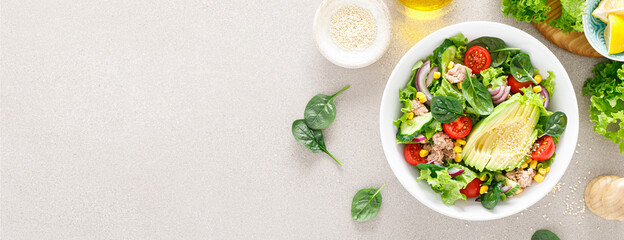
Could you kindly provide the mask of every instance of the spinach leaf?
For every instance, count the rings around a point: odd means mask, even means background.
[[[292,127],[292,133],[297,142],[309,149],[314,153],[323,152],[327,154],[332,158],[341,166],[343,165],[331,154],[327,151],[324,140],[323,134],[321,130],[315,130],[308,127],[303,119],[298,119],[293,122]]]
[[[415,167],[420,170],[429,169],[431,173],[430,177],[437,178],[437,174],[436,171],[442,170],[446,169],[446,168],[438,166],[434,164],[419,164],[415,166]]]
[[[442,56],[445,51],[450,47],[454,46],[454,45],[453,41],[449,39],[445,39],[442,44],[435,49],[434,50],[432,55],[428,57],[434,64],[434,65],[439,66],[443,69],[444,69],[441,64],[442,60]]]
[[[471,105],[472,109],[477,113],[481,115],[487,115],[491,114],[494,107],[493,106],[492,98],[487,89],[483,84],[471,75],[466,68],[467,77],[462,83],[462,93],[467,102]]]
[[[379,191],[387,184],[383,184],[379,189],[372,188],[368,188],[359,190],[354,196],[352,201],[351,214],[353,219],[359,222],[364,222],[370,220],[376,216],[381,206],[382,201],[382,197]]]
[[[490,190],[481,198],[481,204],[487,209],[492,209],[498,204],[501,199],[501,192],[503,183],[501,182],[497,182],[492,186],[494,187],[490,186]]]
[[[484,36],[476,39],[468,43],[466,47],[468,48],[475,46],[479,46],[484,48],[489,51],[491,56],[491,60],[490,67],[498,67],[502,65],[509,56],[511,52],[507,51],[500,51],[503,49],[507,49],[506,43],[500,38]]]
[[[552,137],[554,137],[561,136],[565,129],[567,124],[567,117],[565,113],[561,112],[555,112],[549,117],[544,129],[544,133],[539,137],[546,135],[550,135]]]
[[[560,239],[557,235],[550,231],[545,229],[541,229],[541,230],[536,231],[531,238],[531,240],[560,240]]]
[[[444,123],[449,123],[454,121],[461,116],[465,116],[462,110],[463,110],[462,104],[456,98],[452,97],[442,96],[438,95],[433,97],[431,101],[431,111],[434,119],[439,122]]]
[[[327,128],[334,120],[336,115],[336,110],[335,105],[333,99],[338,95],[350,87],[349,84],[341,90],[333,95],[330,96],[322,94],[319,94],[313,97],[307,104],[304,113],[304,119],[307,126],[313,129],[320,130]]]
[[[531,81],[535,84],[538,84],[533,78],[534,69],[531,63],[529,55],[525,53],[521,53],[514,56],[511,60],[510,65],[510,69],[511,73],[515,79],[519,82],[526,82]]]

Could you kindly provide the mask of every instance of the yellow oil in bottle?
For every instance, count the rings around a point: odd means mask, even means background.
[[[414,10],[423,11],[430,11],[439,9],[449,4],[452,0],[398,0],[399,2],[405,6]]]

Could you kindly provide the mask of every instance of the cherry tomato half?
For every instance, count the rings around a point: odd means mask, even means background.
[[[464,194],[467,198],[473,198],[479,196],[481,184],[482,182],[479,178],[475,178],[463,189],[460,190],[460,193]]]
[[[519,82],[512,76],[514,75],[509,75],[508,80],[508,84],[511,88],[511,92],[514,93],[521,93],[521,89],[526,87],[530,87],[532,86],[532,82],[531,81],[523,82]]]
[[[491,57],[489,52],[485,48],[478,46],[473,46],[467,50],[464,59],[464,64],[472,70],[472,72],[478,74],[485,69],[489,68],[491,61]]]
[[[551,136],[547,135],[544,136],[539,138],[536,142],[539,145],[535,149],[531,154],[531,158],[537,161],[542,161],[550,159],[554,153],[555,149],[554,142]]]
[[[415,166],[415,165],[427,163],[426,159],[420,156],[420,152],[423,148],[422,149],[423,144],[406,144],[406,146],[404,152],[405,160],[410,164]]]
[[[470,133],[472,126],[472,122],[470,117],[464,116],[462,116],[450,123],[443,123],[443,129],[446,134],[450,137],[454,139],[459,139],[465,137]]]

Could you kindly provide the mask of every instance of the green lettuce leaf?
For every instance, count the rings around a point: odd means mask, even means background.
[[[582,18],[586,4],[586,0],[561,0],[561,11],[562,13],[560,17],[549,22],[549,25],[561,29],[563,32],[568,33],[572,31],[583,32],[583,25]]]
[[[440,95],[441,96],[453,97],[459,100],[463,107],[466,107],[465,99],[462,93],[455,85],[451,84],[448,80],[444,79],[440,79],[441,84],[438,90],[432,95],[436,96]]]
[[[546,0],[502,0],[502,7],[501,12],[507,17],[511,14],[517,21],[524,22],[543,22],[547,19],[550,8],[546,4]]]
[[[437,132],[442,131],[442,124],[438,121],[434,120],[425,128],[424,133],[424,135],[427,139],[428,140],[432,139],[432,136]]]
[[[540,83],[548,92],[550,97],[552,98],[555,86],[556,85],[555,80],[555,76],[553,72],[552,71],[548,71],[549,75],[547,78],[543,79],[541,83]]]
[[[624,154],[624,62],[607,61],[597,64],[592,71],[595,76],[586,80],[583,87],[583,95],[590,95],[591,105],[589,110],[591,121],[595,123],[594,127],[594,131],[603,135],[619,146],[620,154]],[[609,125],[615,125],[610,128]]]
[[[491,67],[483,71],[481,71],[482,80],[483,84],[487,87],[491,84],[491,88],[495,88],[497,87],[506,85],[507,81],[507,76],[508,75],[504,74],[503,68],[497,68]]]
[[[434,172],[429,168],[421,169],[420,174],[416,181],[426,180],[434,191],[441,194],[444,204],[450,205],[454,205],[455,201],[460,200],[458,199],[466,200],[466,196],[460,193],[460,190],[464,188],[470,181],[477,177],[476,173],[468,168],[457,164],[452,164],[448,167]],[[462,174],[453,178],[448,174],[447,170],[452,167],[460,168],[464,170]]]

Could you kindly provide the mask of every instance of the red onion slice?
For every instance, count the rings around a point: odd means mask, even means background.
[[[431,69],[427,77],[425,84],[426,87],[429,87],[432,83],[434,79],[433,73],[434,74],[437,70],[438,72],[438,66],[436,66],[432,68]]]
[[[428,60],[424,62],[422,67],[417,71],[415,78],[414,84],[418,91],[424,93],[427,99],[427,102],[429,102],[433,96],[432,95],[428,90],[426,83],[428,74],[431,70],[431,65],[430,60]]]
[[[498,94],[502,89],[500,86],[498,87],[491,89],[493,88],[488,88],[488,90],[490,94],[492,97]]]
[[[453,167],[447,170],[447,171],[451,177],[455,177],[463,173],[464,171],[465,170],[461,169],[458,168]]]
[[[510,189],[511,191],[512,187],[507,185],[503,185],[502,189],[501,190],[502,193],[507,193]]]
[[[419,135],[411,141],[414,142],[424,143],[427,139],[424,135],[423,135],[421,134]]]
[[[540,93],[541,96],[544,100],[543,104],[544,108],[547,108],[549,104],[550,100],[549,92],[547,91],[545,87],[541,86],[542,90]]]
[[[499,104],[505,101],[509,95],[510,93],[511,87],[509,86],[505,86],[503,90],[501,96],[495,99],[495,98],[492,99],[494,104]]]

